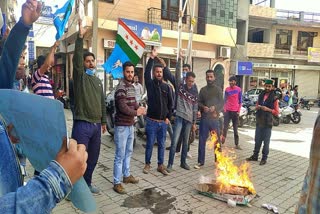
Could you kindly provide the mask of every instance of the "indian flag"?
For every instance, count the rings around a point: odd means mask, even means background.
[[[115,47],[107,61],[102,65],[106,72],[112,74],[114,78],[123,78],[122,65],[127,61],[131,61],[135,66],[139,62],[145,48],[145,43],[126,25],[120,18],[118,21],[118,32],[116,38],[116,42]]]

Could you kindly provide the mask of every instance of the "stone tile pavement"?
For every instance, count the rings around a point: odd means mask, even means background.
[[[174,172],[168,176],[164,176],[156,171],[156,165],[157,149],[155,146],[153,152],[151,173],[147,175],[143,174],[142,170],[144,166],[144,148],[140,145],[145,142],[140,139],[135,147],[131,162],[131,171],[134,176],[139,177],[140,181],[137,185],[133,184],[124,185],[127,192],[125,195],[119,195],[112,190],[113,172],[114,148],[113,138],[107,134],[102,136],[102,144],[99,161],[93,176],[93,184],[101,189],[101,194],[94,196],[96,200],[98,208],[97,213],[137,213],[141,214],[153,213],[157,214],[164,213],[230,213],[238,213],[236,214],[249,213],[259,214],[271,212],[261,208],[262,203],[270,203],[278,207],[280,213],[294,213],[295,207],[299,197],[299,193],[302,186],[302,182],[308,165],[308,159],[293,155],[283,152],[271,150],[267,165],[261,167],[258,162],[252,163],[251,173],[253,182],[259,197],[255,198],[251,203],[251,207],[238,206],[234,208],[228,207],[226,203],[198,194],[194,187],[197,183],[201,175],[208,176],[214,176],[213,151],[206,150],[206,166],[199,170],[192,169],[188,171],[179,167],[179,158],[175,158]],[[239,150],[235,151],[238,158],[236,163],[241,163],[244,159],[252,154],[253,145],[248,143],[248,137],[240,135],[240,141],[243,150]],[[63,201],[52,212],[61,214],[68,213],[82,213],[73,207],[71,202]],[[195,165],[197,161],[197,148],[198,142],[196,141],[191,146],[190,150],[193,158],[188,160],[188,164],[191,166]],[[67,123],[70,131],[72,125],[71,114],[66,110]],[[233,141],[231,132],[224,147],[233,147]],[[168,151],[166,151],[165,159],[166,163],[168,159]],[[167,143],[169,146],[169,139]]]

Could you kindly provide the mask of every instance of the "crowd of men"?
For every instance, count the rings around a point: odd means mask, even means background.
[[[206,79],[207,85],[201,88],[199,92],[195,83],[196,75],[190,69],[190,65],[184,65],[185,71],[181,77],[173,76],[163,59],[159,58],[156,49],[152,49],[145,69],[144,76],[148,99],[148,108],[139,105],[139,98],[135,92],[143,90],[135,76],[135,66],[130,62],[124,62],[123,67],[123,78],[118,84],[115,94],[115,154],[113,174],[114,191],[121,194],[126,193],[122,183],[139,183],[138,179],[131,174],[130,167],[131,156],[133,152],[134,129],[133,125],[135,116],[145,116],[147,140],[145,150],[145,165],[142,171],[147,175],[151,169],[151,159],[154,145],[156,141],[158,146],[157,163],[157,171],[165,175],[174,172],[174,159],[180,137],[182,149],[180,163],[180,167],[186,170],[190,170],[187,160],[190,133],[196,128],[196,120],[200,116],[198,155],[198,164],[193,167],[200,170],[205,163],[206,143],[210,133],[214,132],[218,137],[217,143],[224,143],[227,136],[227,132],[230,119],[233,124],[235,149],[241,149],[237,130],[238,118],[242,100],[242,91],[236,84],[236,78],[232,76],[229,80],[230,87],[226,88],[223,97],[223,90],[215,84],[215,78],[214,71],[210,69],[204,72]],[[95,75],[96,67],[94,54],[83,51],[83,39],[86,31],[79,20],[79,33],[76,39],[73,66],[74,117],[72,133],[69,148],[67,148],[67,139],[64,138],[61,149],[55,158],[46,169],[38,173],[23,187],[19,174],[13,167],[0,167],[0,175],[7,177],[0,179],[0,213],[22,213],[27,211],[31,213],[49,212],[62,200],[66,197],[71,190],[74,183],[83,175],[86,182],[92,193],[99,193],[99,189],[92,185],[92,176],[99,157],[101,141],[101,134],[106,132],[106,110],[104,100],[104,94],[101,81]],[[16,75],[19,68],[19,61],[23,54],[24,44],[32,23],[36,21],[40,14],[41,6],[36,0],[28,0],[23,5],[21,18],[11,31],[4,45],[0,61],[0,88],[7,89],[13,89],[15,80],[20,79]],[[272,90],[272,80],[265,80],[265,89],[259,96],[256,107],[257,111],[255,146],[253,154],[247,161],[257,161],[263,142],[262,158],[259,165],[267,164],[272,126],[272,116],[278,113],[279,109],[278,102]],[[315,128],[310,166],[303,189],[303,194],[299,204],[298,213],[316,213],[319,209],[319,191],[313,191],[314,187],[319,187],[319,156],[314,150],[319,151],[318,126],[318,121]],[[54,63],[53,56],[58,43],[54,44],[48,57],[38,59],[38,70],[33,74],[32,83],[34,93],[52,99],[52,91],[46,75]],[[6,122],[0,116],[0,152],[3,156],[0,165],[4,166],[8,163],[16,163],[14,159],[15,153],[11,144],[19,142],[6,129]],[[174,128],[167,167],[164,158],[167,128],[173,113],[175,111]],[[220,129],[219,118],[220,112],[224,112],[225,123],[224,128]],[[12,179],[18,181],[13,185],[9,185]],[[174,90],[164,81],[169,81],[173,86]]]

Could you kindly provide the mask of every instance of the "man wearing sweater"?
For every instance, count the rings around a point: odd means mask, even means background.
[[[234,133],[235,148],[238,149],[242,149],[239,145],[238,124],[239,119],[239,115],[242,103],[242,97],[241,88],[237,86],[236,85],[236,77],[232,75],[229,79],[229,83],[230,87],[225,88],[224,105],[224,125],[223,134],[221,138],[222,143],[224,143],[226,138],[230,120],[232,120],[232,122]]]
[[[190,171],[190,168],[186,162],[187,153],[188,151],[188,144],[190,132],[191,128],[195,129],[195,126],[198,108],[198,103],[197,105],[198,97],[198,92],[194,86],[195,78],[195,74],[191,72],[187,72],[185,80],[186,82],[185,84],[181,83],[178,87],[176,84],[176,115],[174,125],[175,123],[174,133],[173,138],[171,142],[168,165],[167,170],[168,172],[172,171],[172,168],[177,145],[180,135],[182,138],[182,152],[181,156],[180,167]],[[165,69],[165,74],[169,76],[173,76],[168,69]]]
[[[101,141],[101,132],[106,133],[106,115],[105,98],[101,80],[94,75],[96,70],[95,59],[94,54],[89,52],[83,54],[83,38],[86,31],[82,26],[81,20],[79,23],[79,34],[76,40],[73,61],[74,98],[75,108],[74,123],[72,133],[72,137],[77,140],[78,144],[85,144],[88,154],[87,168],[85,173],[84,178],[92,193],[99,193],[99,189],[92,186],[92,175],[99,157]]]
[[[201,88],[199,95],[199,99],[198,104],[201,111],[201,117],[199,131],[199,135],[198,158],[198,164],[193,168],[200,169],[204,165],[205,161],[205,156],[206,142],[210,132],[213,131],[220,137],[219,118],[219,114],[223,107],[223,100],[222,91],[220,87],[213,84],[215,79],[213,70],[206,70],[206,76],[207,86]]]
[[[135,88],[133,84],[134,70],[134,65],[130,62],[125,62],[123,65],[123,73],[124,79],[120,81],[116,89],[115,94],[115,105],[116,109],[115,122],[115,131],[114,140],[116,148],[115,149],[114,172],[113,171],[114,181],[114,191],[120,194],[124,194],[126,193],[121,183],[121,178],[123,175],[123,183],[138,183],[139,180],[133,177],[130,173],[130,161],[133,150],[134,132],[134,117],[136,116],[145,115],[145,107],[140,107],[135,97]]]

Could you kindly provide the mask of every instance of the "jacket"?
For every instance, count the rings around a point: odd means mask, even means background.
[[[0,120],[0,154],[1,158],[0,163],[0,213],[50,213],[57,203],[59,202],[71,191],[72,185],[68,176],[62,167],[56,161],[52,161],[48,167],[36,178],[31,179],[26,186],[22,186],[23,182],[18,159],[14,149],[9,139],[4,121]],[[19,21],[12,29],[3,48],[2,55],[0,59],[0,89],[12,89],[16,71],[19,60],[26,38],[31,27],[24,24],[21,18]],[[33,203],[36,199],[37,203]]]
[[[151,73],[154,62],[154,59],[150,58],[149,57],[144,75],[145,83],[147,91],[148,101],[147,117],[158,120],[166,120],[166,118],[170,119],[172,114],[172,105],[173,105],[169,85],[160,81],[159,82],[156,78],[152,79],[151,77]]]
[[[74,91],[75,113],[74,120],[81,120],[86,121],[92,123],[100,123],[104,125],[106,124],[106,113],[105,98],[104,94],[101,80],[95,76],[91,76],[85,73],[83,62],[83,39],[78,36],[75,45],[75,49],[73,59],[73,83]]]
[[[256,122],[257,126],[262,127],[266,127],[271,128],[273,125],[273,119],[272,114],[271,112],[267,112],[260,109],[258,109],[256,115]],[[276,101],[274,92],[273,94],[271,91],[265,101],[264,99],[266,92],[264,91],[258,95],[258,101],[257,105],[264,106],[269,107],[267,108],[274,109],[275,107],[274,102]]]

